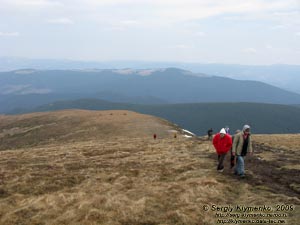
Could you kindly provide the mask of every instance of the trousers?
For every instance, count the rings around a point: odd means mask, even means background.
[[[237,158],[237,162],[235,170],[235,173],[239,175],[243,175],[245,174],[244,169],[244,156],[241,156],[240,155],[236,156]]]
[[[226,154],[227,153],[222,153],[224,154],[218,154],[218,163],[217,170],[220,170],[224,169],[224,161]]]

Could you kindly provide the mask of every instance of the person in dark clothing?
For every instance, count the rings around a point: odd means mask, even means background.
[[[213,133],[213,129],[211,128],[207,131],[208,139],[208,140],[212,140]]]
[[[230,134],[230,130],[228,126],[226,126],[225,129],[226,133],[229,134]]]

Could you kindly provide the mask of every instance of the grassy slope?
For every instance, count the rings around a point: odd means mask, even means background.
[[[149,116],[123,110],[105,111],[68,110],[63,111],[58,111],[50,113],[39,113],[27,114],[16,116],[0,116],[0,130],[3,130],[0,134],[1,141],[0,150],[28,146],[33,146],[52,143],[52,144],[70,142],[93,140],[98,140],[110,138],[115,138],[119,136],[137,137],[152,136],[153,133],[157,133],[159,137],[168,135],[166,127],[170,126],[167,121]]]
[[[83,130],[80,135],[76,134],[67,138],[57,139],[53,142],[36,142],[31,146],[10,146],[13,150],[6,150],[1,152],[0,165],[0,224],[144,224],[193,224],[216,225],[215,213],[211,211],[207,212],[203,211],[203,204],[232,205],[236,204],[251,205],[275,205],[281,203],[300,205],[299,194],[295,191],[279,191],[270,187],[267,182],[256,183],[257,177],[252,171],[250,166],[252,162],[248,162],[248,178],[242,181],[233,177],[227,167],[224,174],[220,174],[215,171],[215,156],[214,151],[210,143],[204,140],[187,139],[179,134],[177,140],[167,131],[176,128],[159,119],[134,113],[122,111],[99,112],[73,111],[27,115],[9,118],[4,116],[0,116],[1,124],[5,121],[6,133],[8,128],[21,127],[25,124],[26,129],[37,127],[36,118],[48,119],[47,123],[51,124],[62,119],[69,122],[68,128]],[[296,224],[299,219],[299,206],[290,215],[288,224]],[[42,131],[43,128],[29,130],[19,140],[31,138]],[[20,133],[3,134],[2,126],[1,147],[5,137],[12,138]],[[158,140],[153,140],[152,136],[153,129],[160,131]],[[105,123],[101,130],[95,130],[90,133],[89,129]],[[97,119],[100,112],[104,118]],[[85,134],[93,137],[86,140]],[[107,136],[108,130],[113,132]],[[256,145],[257,150],[261,145]]]

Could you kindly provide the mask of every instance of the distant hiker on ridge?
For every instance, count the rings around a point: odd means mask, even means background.
[[[236,160],[237,162],[235,170],[235,174],[240,176],[241,177],[245,177],[244,164],[244,158],[247,154],[249,152],[251,157],[252,153],[253,154],[251,137],[250,132],[250,126],[248,125],[244,125],[243,129],[244,130],[239,133],[235,135],[232,149],[232,153],[235,157],[236,155]]]
[[[213,130],[211,127],[207,132],[208,138],[208,140],[212,140]]]
[[[228,126],[225,127],[226,134],[230,134],[230,130]]]
[[[215,148],[218,155],[218,164],[217,171],[222,172],[223,172],[224,166],[224,160],[227,153],[231,148],[232,146],[232,140],[230,135],[226,134],[226,132],[224,128],[222,128],[220,132],[221,133],[216,134],[213,139],[213,144]]]

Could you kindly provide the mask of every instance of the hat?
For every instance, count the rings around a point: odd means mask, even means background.
[[[250,127],[249,125],[248,125],[244,125],[243,130],[244,131],[251,128]]]
[[[220,134],[226,134],[226,132],[224,128],[223,127],[220,131]]]

